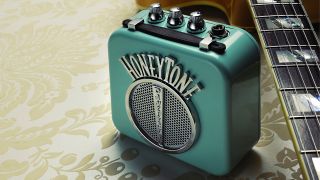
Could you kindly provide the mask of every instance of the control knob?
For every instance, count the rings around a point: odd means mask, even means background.
[[[149,9],[148,20],[148,22],[153,23],[158,23],[163,21],[164,19],[164,13],[159,3],[154,3],[153,5],[152,3]]]
[[[200,33],[206,30],[205,21],[204,21],[202,16],[200,12],[199,11],[195,11],[190,14],[190,18],[187,25],[187,31],[190,33]]]
[[[184,23],[184,19],[183,15],[181,11],[178,7],[175,7],[170,9],[170,12],[167,19],[167,23],[168,27],[173,28],[177,28],[181,27]]]

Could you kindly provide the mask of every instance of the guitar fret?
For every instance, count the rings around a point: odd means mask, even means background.
[[[272,65],[272,68],[285,67],[303,67],[307,66],[312,67],[317,67],[320,65],[316,64],[305,63],[302,63],[298,64],[280,64]]]
[[[296,87],[292,88],[279,88],[280,91],[290,91],[295,90],[293,91],[300,90],[316,90],[320,88],[320,87]]]
[[[320,153],[320,150],[300,150],[301,155],[302,154],[313,153]]]
[[[320,116],[320,115],[314,114],[316,115],[311,115],[297,116],[289,116],[288,118],[292,120],[293,119],[305,119],[318,118],[319,120]]]
[[[256,19],[261,18],[270,18],[285,17],[290,17],[287,15],[258,15],[260,16],[255,16]],[[307,17],[309,16],[303,15],[293,15],[296,17]]]
[[[295,31],[297,31],[301,30],[299,31],[310,30],[315,30],[313,29],[305,28],[303,29],[264,29],[259,31],[264,32],[268,32],[283,31],[293,31],[291,30]]]
[[[320,47],[319,45],[311,44],[313,45],[269,45],[265,46],[266,49],[273,48],[280,48],[295,47]]]
[[[258,6],[273,5],[283,5],[281,4],[286,5],[294,4],[292,5],[299,4],[301,3],[294,2],[290,3],[285,2],[283,3],[267,3],[269,4],[258,3],[252,4],[251,7]]]
[[[262,4],[266,5],[271,4],[278,4],[282,5],[280,4],[295,3],[300,3],[300,1],[298,0],[251,0],[251,4],[250,2],[251,5],[256,4]]]

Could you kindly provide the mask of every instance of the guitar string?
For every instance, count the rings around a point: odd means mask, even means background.
[[[297,131],[298,135],[299,135],[298,137],[301,143],[303,149],[305,149],[304,144],[302,142],[301,136],[299,131]],[[268,5],[268,2],[264,2],[265,5],[263,5],[266,11],[268,17],[269,15],[270,17],[268,10],[266,6]],[[279,44],[280,44],[277,36],[275,32],[273,31],[274,34],[278,45]],[[269,53],[274,60],[273,53],[271,51],[271,49],[268,49]],[[291,81],[292,84],[294,84],[294,82],[289,72],[289,77]],[[280,74],[278,68],[274,68],[278,75]],[[283,96],[286,101],[289,102],[288,99],[289,98],[285,95]],[[293,112],[290,105],[288,106],[289,112]],[[308,158],[307,160],[307,166],[308,164],[309,168],[311,168]],[[293,120],[296,127],[297,127],[295,122],[295,118],[293,115]],[[280,80],[280,84],[283,84],[281,78],[277,78]],[[282,50],[282,48],[283,47],[279,46],[280,50]],[[288,73],[289,71],[289,70],[287,66],[286,66]],[[267,43],[267,38],[265,38],[265,39]]]
[[[295,62],[295,64],[299,73],[301,79],[303,83],[305,89],[308,94],[310,94],[307,88],[306,89],[306,84],[304,80],[304,79],[297,62]],[[307,122],[307,120],[305,117],[307,127],[311,136],[313,143],[316,149],[317,149],[316,144],[312,135],[312,133],[309,126]],[[288,44],[289,45],[290,45],[290,42],[285,31],[284,29],[283,31],[284,27],[283,24],[280,23],[282,28],[283,33],[285,37],[286,41]],[[281,3],[282,6],[285,12],[286,16],[286,18],[290,18],[288,16],[288,14],[283,4]],[[295,33],[294,33],[296,41],[297,39],[298,46],[301,50],[301,44],[300,46],[299,41]],[[275,5],[274,3],[273,6],[278,17],[279,19],[279,14]],[[289,48],[292,54],[293,51],[291,47],[289,46]],[[312,113],[313,111],[311,107],[309,102],[310,111],[311,109]],[[288,70],[288,72],[290,76],[290,72]],[[304,117],[305,115],[303,111]]]
[[[319,87],[318,89],[314,76],[313,78],[313,74],[310,69],[309,64],[306,60],[305,63],[307,67],[310,74],[318,96],[320,95],[319,91]],[[314,55],[317,57],[317,54],[315,53],[313,54],[313,50],[310,45],[311,45],[307,36],[305,32],[304,28],[300,27],[302,28],[300,28],[303,33],[305,38],[306,38],[307,43],[311,54]],[[316,118],[316,121],[318,125],[318,126],[320,130],[320,123],[317,114],[318,113],[314,111],[314,114]],[[290,4],[294,11],[294,15],[295,15],[297,19],[299,19],[297,15],[297,13],[291,1]],[[319,64],[318,65],[319,56],[317,61],[317,59],[316,58],[314,62],[315,62],[317,66],[319,71],[320,71]],[[296,38],[298,39],[295,32],[292,26],[292,29],[294,33]],[[302,5],[301,1],[298,0],[300,4],[301,7]],[[319,158],[319,153],[317,150],[317,155]],[[312,27],[312,26],[313,25],[309,24],[310,27]],[[300,50],[302,51],[302,49],[300,46]],[[314,37],[316,37],[315,35],[314,33]],[[307,13],[305,12],[304,12],[305,14]],[[314,28],[310,28],[312,29]],[[302,20],[301,21],[302,23]]]
[[[313,144],[316,150],[317,155],[319,156],[318,152],[317,145],[315,142],[314,138],[307,119],[305,116],[304,110],[303,112],[302,110],[304,118],[306,126],[307,124],[308,133],[309,133]],[[298,65],[297,60],[295,63],[301,79],[306,90],[307,94],[310,94],[307,88],[306,89],[306,84],[299,68]],[[284,28],[283,24],[279,23],[281,24],[284,35],[288,44],[290,45],[290,42],[285,31],[283,30]],[[299,46],[301,51],[302,50],[301,46],[294,30],[293,29],[292,24],[291,27],[298,44],[298,48]],[[286,16],[286,18],[288,18],[288,14],[286,9],[284,5],[281,3],[283,9],[284,9]],[[275,5],[273,3],[273,6],[275,10],[278,17],[279,19],[279,14]],[[309,105],[311,112],[312,112],[316,115],[310,105],[310,101],[307,101]],[[310,172],[314,177],[313,172],[313,170],[312,172],[310,168]],[[289,47],[289,48],[292,54],[292,50],[290,46]],[[314,81],[313,77],[310,70],[310,73],[312,77],[313,81]],[[306,155],[306,159],[308,159],[308,155]],[[290,72],[288,72],[289,74],[290,76]],[[296,93],[298,92],[296,91],[295,91]],[[318,120],[317,116],[315,116],[317,118]],[[306,38],[308,41],[307,37]],[[294,10],[294,7],[293,8]]]
[[[318,58],[313,62],[315,62],[317,66],[319,71],[320,71],[319,65],[318,60],[319,62],[319,57],[316,51],[317,49],[315,50],[314,55],[313,52],[306,34],[304,29],[302,28],[301,28],[305,38],[306,38],[310,51],[314,56]],[[315,38],[318,45],[317,48],[318,46],[318,53],[319,51],[319,44],[320,44],[316,34],[315,33],[313,29],[312,24],[309,19],[310,18],[306,18],[311,30],[312,30],[313,35]],[[317,87],[317,85],[314,81],[314,84],[316,88],[318,95],[319,96],[320,94]],[[303,6],[301,6],[304,13],[306,16],[307,14],[307,13]],[[290,3],[295,13],[297,19],[297,14],[295,9],[291,3]],[[298,3],[299,1],[300,5],[303,5],[302,4],[301,0],[298,0]],[[317,123],[319,124],[319,120],[317,116],[316,115],[317,119]],[[317,150],[317,157],[319,157],[319,154]],[[312,73],[310,71],[310,73],[312,77]],[[306,65],[308,66],[307,62]],[[307,159],[309,158],[307,157],[306,157]]]
[[[309,125],[308,121],[305,115],[304,111],[302,111],[304,116],[305,124],[307,125],[308,133],[309,133],[313,144],[316,150],[317,155],[318,154],[317,143],[316,145],[313,135],[312,137],[312,132]],[[306,90],[307,94],[310,94],[307,88],[306,89],[306,84],[299,68],[298,65],[297,60],[295,63],[301,79]],[[290,45],[290,42],[285,31],[283,29],[284,28],[283,24],[280,23],[282,27],[282,30],[286,40],[289,45]],[[286,18],[288,18],[288,14],[284,5],[281,3],[282,6],[285,12],[286,16]],[[275,5],[273,3],[273,6],[278,17],[279,19],[279,14]],[[299,47],[301,48],[299,41],[294,31],[293,31]],[[310,103],[311,102],[307,101],[309,105],[311,111],[313,112],[313,109],[311,108]],[[313,177],[313,170],[312,172],[310,168],[310,172],[312,175]],[[290,46],[289,47],[289,48],[292,54],[292,50]],[[306,154],[306,159],[308,159],[307,155]],[[290,76],[290,72],[288,72],[289,74]],[[297,91],[295,91],[296,93],[297,95]],[[293,113],[292,111],[291,113]]]
[[[319,94],[319,91],[316,85],[316,83],[313,76],[309,66],[306,60],[305,59],[305,63],[307,67],[309,72],[314,85],[318,94]],[[316,113],[311,107],[310,101],[308,101],[311,112],[312,111],[316,118],[316,123],[317,121],[318,126],[320,126],[319,124],[319,120]],[[291,25],[291,28],[298,43],[298,46],[302,52],[302,49],[295,31]],[[304,32],[304,37],[305,37],[309,47],[310,47],[310,43],[309,44],[308,38]],[[305,89],[308,94],[312,94],[310,93],[309,93],[305,83],[304,80],[303,81]],[[297,18],[297,14],[295,10],[294,5],[293,7],[290,1],[291,6],[293,9],[295,13],[295,14]],[[316,148],[316,153],[319,158],[319,153],[317,147]],[[286,9],[282,3],[282,5],[286,14],[288,14],[286,10]],[[314,139],[312,135],[312,130],[310,133],[312,139]],[[305,120],[307,121],[304,123],[308,124],[309,123],[307,122],[311,120]],[[296,65],[298,69],[298,64],[296,61]],[[303,79],[301,73],[299,70],[302,79]],[[311,53],[312,51],[312,49],[310,48]],[[288,16],[287,17],[288,19]]]
[[[319,91],[317,87],[316,88],[316,83],[313,76],[309,66],[306,60],[304,61],[307,67],[309,72],[314,85],[318,94],[319,94]],[[299,72],[301,78],[304,85],[304,87],[307,93],[310,94],[308,90],[305,82],[303,77],[302,76],[300,69],[299,70],[298,64],[299,63],[295,62],[297,68]],[[299,38],[298,38],[294,29],[293,30],[293,26],[291,26],[291,29],[294,34],[295,38],[297,41],[299,49],[302,51],[302,50],[301,46],[299,42]],[[317,120],[319,126],[319,120],[316,113],[311,107],[310,101],[308,101],[309,106],[311,111],[312,111],[315,116]],[[286,14],[288,15],[286,8],[282,3],[282,6]],[[310,44],[308,40],[308,36],[307,38],[306,35],[304,35],[308,44],[309,48],[310,46]],[[297,18],[297,14],[295,10],[294,5],[293,7],[290,0],[291,7],[294,9],[295,14]],[[314,139],[312,135],[312,132],[310,132],[312,138]],[[317,155],[319,156],[319,155],[318,151],[317,150]],[[285,31],[283,31],[285,35],[286,37],[286,35]],[[306,124],[308,124],[307,121],[309,121],[308,119],[306,122]],[[312,50],[310,47],[310,51],[312,52]],[[317,147],[316,146],[316,151],[317,149],[318,150]],[[286,17],[289,18],[288,16]]]
[[[265,2],[263,3],[266,5],[263,5],[266,11],[268,17],[269,15],[269,13],[267,8],[265,7],[268,5],[268,1],[267,3]],[[270,49],[269,51],[268,49],[270,56],[273,58],[271,59],[275,59],[273,52],[272,54]],[[279,43],[279,42],[278,38],[275,33],[274,31],[272,32],[274,33],[277,43],[278,45]],[[280,74],[278,70],[278,68],[274,68],[278,75],[279,74]],[[292,83],[293,83],[293,80],[291,76],[290,75],[289,73],[289,77]],[[287,102],[289,102],[286,95],[285,97],[284,95],[284,100],[285,98]],[[279,77],[280,84],[283,84],[282,81],[281,77],[280,79]],[[288,106],[290,112],[292,111],[291,108],[291,106]],[[299,134],[300,141],[302,142],[301,136]],[[280,47],[279,47],[281,51],[282,49],[281,45]],[[268,42],[266,37],[265,40],[267,42]],[[295,119],[294,115],[293,118],[294,119]],[[286,68],[288,69],[287,65]],[[261,26],[260,29],[262,29]],[[303,143],[302,146],[304,146]]]
[[[309,19],[310,18],[306,18],[308,24],[309,24],[311,32],[312,32],[315,38],[317,43],[318,51],[319,52],[320,43],[317,37],[317,34],[315,32],[313,26],[312,28],[312,24]],[[305,32],[304,28],[301,28],[302,31],[307,41],[308,45],[308,46],[311,52],[313,50]],[[317,66],[319,71],[320,71],[320,66],[318,62],[320,59],[320,57],[316,54],[320,54],[316,52],[316,49],[313,55],[317,57],[319,59],[314,61],[315,62]],[[297,0],[299,4],[300,4],[303,11],[306,17],[307,17],[307,13],[302,5],[302,4],[301,0]],[[295,13],[296,18],[298,18],[298,14],[297,14],[295,9],[292,3],[290,3]]]

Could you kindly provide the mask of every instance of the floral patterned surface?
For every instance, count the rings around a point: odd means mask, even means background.
[[[54,0],[50,1],[36,0],[13,1],[9,0],[0,0],[0,179],[118,179],[122,180],[145,179],[165,179],[188,180],[216,179],[217,177],[201,171],[191,166],[154,151],[118,133],[112,124],[109,91],[108,66],[106,41],[111,32],[120,26],[121,20],[132,16],[138,10],[133,1],[91,0]],[[296,157],[276,94],[272,78],[264,62],[262,68],[261,90],[262,98],[262,129],[260,141],[253,149],[229,175],[220,179],[300,179],[301,175]]]

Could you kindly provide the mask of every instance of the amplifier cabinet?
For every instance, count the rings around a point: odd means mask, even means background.
[[[158,4],[153,4],[150,9],[141,11],[133,17],[122,22],[124,26],[113,32],[108,42],[109,67],[111,90],[112,116],[114,124],[120,132],[161,152],[213,174],[218,175],[223,175],[229,172],[253,146],[259,140],[260,126],[260,90],[259,85],[260,65],[259,48],[253,37],[244,30],[231,26],[217,23],[202,19],[200,12],[195,12],[188,16],[181,14],[179,8],[174,8],[169,11],[163,11]]]

